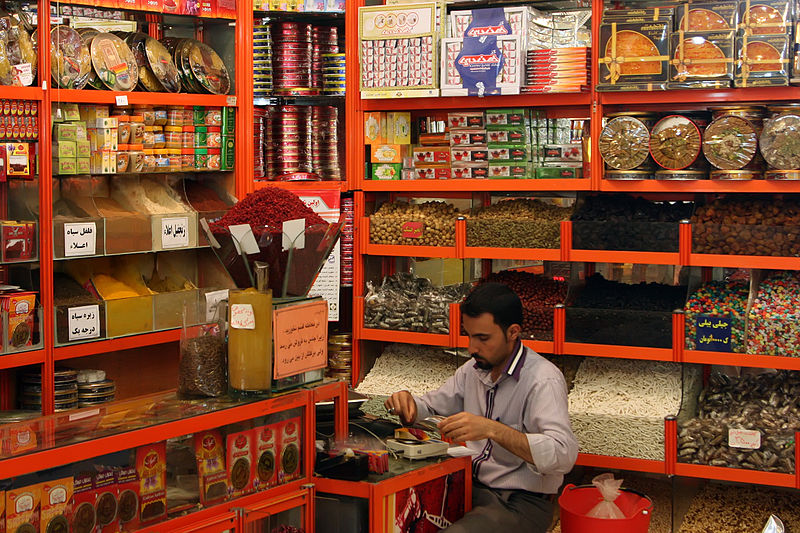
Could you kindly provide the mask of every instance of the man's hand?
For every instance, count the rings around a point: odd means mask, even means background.
[[[410,392],[404,390],[394,393],[386,400],[384,404],[390,414],[394,414],[398,415],[404,424],[412,424],[416,420],[417,414],[417,407],[413,397]]]
[[[474,441],[493,438],[494,432],[498,423],[487,418],[466,412],[460,412],[445,419],[439,423],[438,427],[443,437],[448,438],[456,442]]]

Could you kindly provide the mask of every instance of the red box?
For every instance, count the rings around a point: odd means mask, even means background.
[[[117,486],[116,473],[113,469],[104,467],[97,472],[94,479],[95,499],[95,504],[97,523],[95,530],[96,533],[116,533],[118,530],[118,490]]]
[[[139,515],[141,522],[149,522],[165,518],[167,509],[166,504],[166,442],[160,442],[139,447],[136,451],[136,468],[140,485],[139,499],[140,509]]]
[[[235,0],[215,0],[216,5],[215,12],[215,18],[223,18],[236,19],[236,4]]]
[[[228,489],[228,481],[225,463],[225,454],[224,443],[220,430],[210,430],[194,434],[194,444],[197,467],[201,503],[205,505],[224,499],[227,495]]]
[[[296,417],[277,424],[279,431],[279,458],[277,472],[277,478],[278,484],[286,483],[299,478],[302,476],[302,441],[301,442],[302,425],[300,417]]]
[[[136,531],[140,527],[139,514],[139,481],[136,469],[135,467],[120,468],[116,472],[116,476],[118,495],[118,516],[121,531],[129,532]]]
[[[62,479],[41,483],[41,500],[40,513],[41,531],[45,533],[49,531],[69,531],[69,514],[73,496],[73,477],[68,477]],[[0,511],[0,521],[2,521],[2,511]]]
[[[216,2],[213,0],[200,0],[199,5],[200,12],[199,15],[201,17],[211,18],[215,17],[215,8]]]
[[[256,490],[263,490],[277,485],[276,453],[277,454],[277,425],[269,425],[253,429],[254,436],[256,464],[256,474],[254,482]]]
[[[255,459],[254,461],[255,449],[253,443],[253,432],[249,430],[227,435],[227,466],[228,470],[229,494],[232,497],[237,497],[252,492],[255,473]]]
[[[92,474],[76,475],[73,481],[73,501],[70,516],[70,531],[93,531],[97,524],[95,501],[94,481]]]
[[[159,13],[163,12],[164,8],[162,0],[140,0],[143,10],[152,12]]]
[[[27,260],[33,258],[35,250],[35,223],[31,222],[14,222],[11,221],[2,223],[2,255],[3,261],[8,262]]]
[[[36,306],[36,298],[37,292],[20,292],[0,295],[0,303],[3,311],[8,312],[8,332],[9,338],[5,340],[11,347],[18,348],[32,345],[32,340],[34,329],[34,321]]]
[[[40,513],[41,485],[37,484],[18,489],[6,491],[6,517],[5,524],[7,531],[14,532],[21,530],[23,525],[27,524],[33,527],[35,531],[39,531]]]
[[[142,7],[139,0],[116,0],[116,8],[120,9],[131,10],[140,10]]]

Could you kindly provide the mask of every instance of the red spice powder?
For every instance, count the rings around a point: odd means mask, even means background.
[[[306,227],[317,224],[327,226],[328,224],[308,207],[293,193],[283,189],[272,187],[266,187],[249,194],[232,207],[225,215],[211,226],[212,231],[216,232],[223,231],[230,225],[249,224],[254,227],[266,225],[281,229],[283,222],[302,218],[306,220]]]
[[[185,180],[185,188],[188,201],[195,210],[200,211],[222,211],[227,210],[229,206],[222,200],[214,190],[198,182],[191,180]]]

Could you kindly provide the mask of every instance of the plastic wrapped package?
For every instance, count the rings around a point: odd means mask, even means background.
[[[78,32],[69,27],[59,25],[51,28],[51,74],[54,82],[59,88],[74,89],[83,89],[87,84],[92,66],[92,60],[88,49]]]
[[[656,163],[665,168],[673,170],[679,170],[691,166],[697,159],[701,150],[701,135],[698,126],[690,119],[681,115],[670,115],[660,120],[653,128],[650,138],[650,152]]]
[[[77,30],[80,35],[83,42],[87,49],[90,50],[92,40],[96,35],[100,33],[98,30],[91,28],[81,28]],[[89,76],[87,81],[87,85],[98,90],[103,90],[105,87],[98,77],[95,71],[91,66],[91,57],[90,59],[90,67]]]
[[[733,76],[734,64],[734,31],[727,31],[719,33],[713,33],[685,34],[681,32],[673,33],[671,37],[671,49],[672,59],[670,63],[670,88],[693,88],[728,87]]]
[[[739,19],[741,28],[745,36],[773,35],[790,33],[792,22],[792,0],[762,0],[758,2],[749,1],[740,3],[740,12]]]
[[[138,32],[129,34],[124,41],[130,46],[136,60],[138,71],[138,82],[141,87],[150,92],[179,92],[181,87],[180,76],[171,54],[162,43],[143,33]]]
[[[710,164],[719,169],[728,170],[736,170],[744,168],[751,163],[756,155],[758,146],[758,133],[754,125],[742,117],[731,115],[725,115],[713,120],[706,129],[703,136],[703,153]]]
[[[636,90],[660,90],[665,88],[668,75],[669,49],[669,36],[672,26],[671,15],[643,22],[608,21],[604,20],[600,27],[600,62],[598,91]]]
[[[37,58],[36,44],[22,22],[11,16],[0,17],[0,85],[31,86],[36,76]]]
[[[184,326],[181,333],[178,391],[182,394],[215,397],[224,395],[227,391],[227,346],[225,333],[221,323],[216,322],[192,326]]]
[[[760,139],[760,151],[766,161],[772,168],[780,170],[793,170],[800,169],[800,115],[794,114],[784,114],[768,119],[765,123]]]
[[[650,134],[646,125],[639,118],[628,116],[620,116],[610,119],[603,129],[598,140],[598,148],[603,159],[609,167],[620,170],[629,170],[640,166],[647,160],[649,153]]]
[[[135,88],[138,81],[138,70],[137,63],[132,51],[124,41],[115,35],[108,33],[99,33],[92,39],[90,48],[92,65],[99,79],[108,89],[116,91],[131,91]]]
[[[217,53],[207,45],[195,40],[191,40],[187,45],[186,55],[190,70],[200,87],[206,92],[213,94],[227,94],[230,90],[230,79],[224,63]]]
[[[683,4],[677,5],[676,18],[676,28],[685,32],[706,32],[736,29],[738,17],[738,3],[733,1],[727,2],[710,2]]]
[[[786,35],[760,35],[749,37],[737,37],[737,49],[739,54],[734,82],[737,87],[782,86],[788,85],[790,66],[790,38]]]

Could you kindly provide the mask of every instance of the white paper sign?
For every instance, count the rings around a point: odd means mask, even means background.
[[[282,228],[282,247],[283,251],[289,250],[292,246],[297,249],[303,249],[305,245],[305,219],[295,219],[295,220],[284,221]]]
[[[115,98],[116,105],[119,106],[128,106],[129,104],[127,95],[117,95]]]
[[[231,319],[230,326],[235,329],[255,329],[255,318],[253,308],[251,304],[231,304]]]
[[[34,78],[32,66],[30,63],[24,63],[13,66],[14,74],[15,79],[23,86],[31,86],[33,82]]]
[[[173,218],[163,218],[161,235],[162,241],[162,248],[166,249],[188,247],[189,245],[189,236],[188,217],[177,217]]]
[[[228,298],[228,292],[227,288],[222,290],[212,291],[205,294],[206,302],[206,321],[210,322],[218,320],[218,310],[220,302]]]
[[[87,305],[89,306],[72,307],[68,309],[68,335],[69,341],[97,338],[100,336],[100,326],[99,305]]]
[[[242,224],[238,225],[232,225],[228,227],[233,239],[237,252],[241,253],[242,249],[247,254],[254,254],[259,253],[260,249],[255,239],[251,226],[248,224]]]
[[[237,104],[237,97],[235,96],[227,96],[226,101],[226,105],[230,107],[236,106]]]
[[[761,434],[759,430],[729,429],[728,442],[729,447],[751,449],[759,449],[761,446]]]
[[[64,255],[68,257],[73,257],[95,255],[96,251],[96,242],[97,236],[96,225],[93,221],[88,223],[64,223]]]

